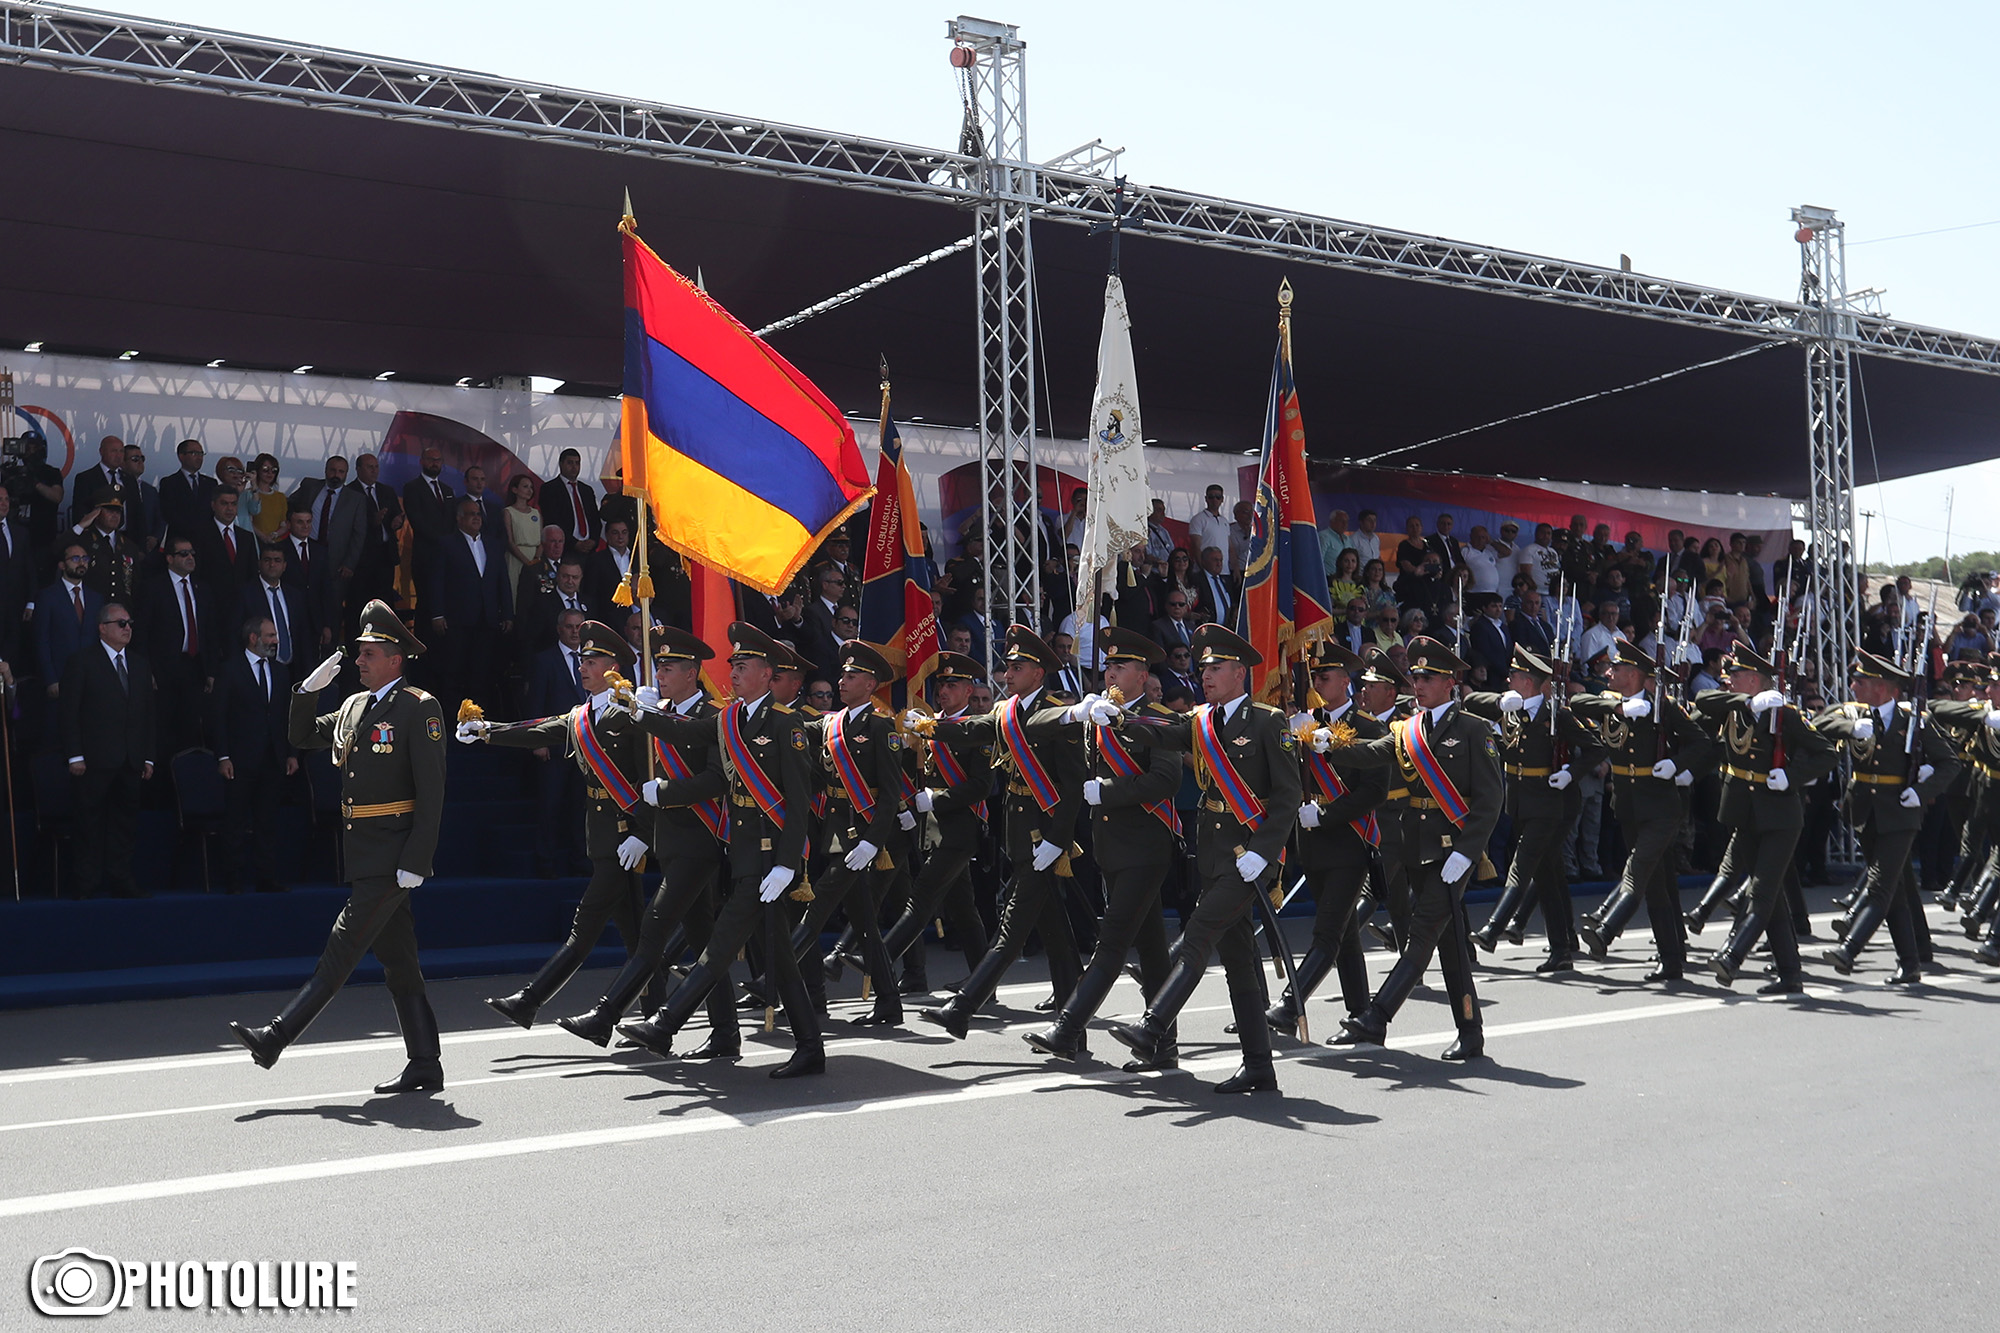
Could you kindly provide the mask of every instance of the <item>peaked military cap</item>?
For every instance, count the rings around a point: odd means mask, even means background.
[[[1365,665],[1363,659],[1337,641],[1323,638],[1314,648],[1310,664],[1312,671],[1339,669],[1353,675],[1361,674]]]
[[[1007,629],[1005,637],[1005,657],[1007,661],[1026,660],[1039,664],[1047,671],[1054,672],[1062,670],[1065,664],[1044,641],[1025,625],[1013,624]]]
[[[410,657],[420,656],[426,648],[404,624],[396,612],[386,602],[376,599],[368,602],[360,614],[357,642],[362,643],[372,642],[394,644],[403,655]]]
[[[579,655],[608,657],[614,659],[620,671],[629,671],[636,660],[636,653],[621,634],[601,622],[587,620],[580,630]]]
[[[1738,643],[1725,657],[1722,664],[1725,672],[1746,671],[1775,676],[1776,667],[1750,646]]]
[[[1209,623],[1198,626],[1191,638],[1191,647],[1197,666],[1215,662],[1238,661],[1250,666],[1262,664],[1262,655],[1245,640],[1218,624]]]
[[[845,641],[840,645],[837,660],[841,671],[856,671],[872,675],[879,684],[887,684],[897,679],[897,672],[876,649],[864,641],[855,639]]]
[[[655,660],[676,661],[705,661],[715,657],[714,651],[707,643],[688,632],[674,627],[655,625],[652,630],[653,640],[652,652]]]
[[[1362,680],[1393,684],[1399,691],[1407,692],[1413,684],[1408,676],[1398,668],[1383,649],[1371,646],[1365,650]]]
[[[113,507],[122,509],[125,504],[123,487],[114,487],[98,497],[94,503],[99,507]]]
[[[780,638],[771,640],[780,651],[772,658],[774,670],[781,672],[790,671],[806,675],[813,669],[800,653],[792,640]]]
[[[1546,661],[1523,646],[1516,645],[1512,652],[1511,669],[1524,672],[1547,679],[1554,675],[1554,670],[1550,663]]]
[[[1458,657],[1440,642],[1425,636],[1419,636],[1406,645],[1410,675],[1423,674],[1455,675],[1470,670],[1469,664]]]
[[[731,624],[727,630],[732,649],[731,658],[743,657],[767,659],[776,668],[784,667],[787,650],[763,632],[747,622],[738,621]]]
[[[1865,651],[1858,651],[1849,673],[1850,678],[1881,679],[1900,686],[1908,686],[1912,679],[1911,675],[1885,659]]]
[[[1613,640],[1608,649],[1609,661],[1614,664],[1622,664],[1634,666],[1644,674],[1650,675],[1657,674],[1660,666],[1655,660],[1636,645],[1623,640]]]
[[[979,663],[969,656],[944,650],[938,654],[932,678],[941,681],[958,680],[977,681],[983,678],[984,673]]]
[[[1947,684],[1962,681],[1967,681],[1984,686],[1991,678],[1990,668],[1984,663],[1961,659],[1948,662],[1942,670],[1941,679]]]
[[[1165,650],[1150,638],[1131,630],[1113,626],[1100,631],[1101,644],[1106,661],[1140,661],[1150,666],[1159,664],[1165,660]]]

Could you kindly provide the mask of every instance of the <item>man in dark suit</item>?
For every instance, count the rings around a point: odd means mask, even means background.
[[[504,558],[506,552],[507,534],[503,512],[506,507],[505,499],[487,488],[485,470],[476,464],[464,469],[465,495],[479,501],[483,516],[482,532],[490,548]]]
[[[1555,631],[1547,615],[1542,595],[1530,589],[1522,594],[1519,608],[1509,621],[1509,637],[1516,646],[1524,648],[1543,660],[1551,660]]]
[[[157,550],[164,535],[165,526],[158,489],[152,483],[144,481],[146,458],[145,449],[127,443],[124,452],[124,489],[127,500],[127,531],[148,555]]]
[[[202,472],[205,452],[200,442],[191,439],[182,441],[175,449],[179,468],[160,482],[159,493],[162,512],[168,531],[192,535],[211,519],[210,499],[219,488],[219,482]]]
[[[210,497],[210,518],[204,525],[187,534],[194,542],[198,578],[232,602],[241,586],[257,578],[257,540],[254,534],[236,524],[240,493],[234,489],[223,487]]]
[[[1191,644],[1193,632],[1198,623],[1195,619],[1195,609],[1192,598],[1181,590],[1172,590],[1164,598],[1163,615],[1152,623],[1150,638],[1162,648],[1170,650],[1177,646],[1187,646]]]
[[[1483,676],[1477,676],[1475,681],[1491,692],[1496,683],[1505,681],[1510,673],[1513,646],[1504,617],[1504,600],[1499,593],[1472,594],[1472,619],[1468,628],[1469,660],[1476,672],[1483,671]]]
[[[288,516],[289,531],[277,548],[284,558],[283,584],[299,594],[307,618],[306,641],[322,654],[329,651],[340,618],[334,591],[333,567],[324,542],[309,535],[313,516],[304,509],[293,509]]]
[[[634,558],[629,526],[622,519],[603,524],[603,544],[586,558],[584,568],[583,593],[594,620],[621,631],[631,608],[615,605],[614,595],[627,573],[631,571]]]
[[[559,457],[558,475],[543,481],[540,493],[540,506],[544,522],[561,528],[566,535],[568,553],[586,556],[595,549],[603,534],[595,492],[590,485],[579,480],[580,454],[574,448],[563,450]]]
[[[348,486],[332,512],[333,531],[328,550],[334,562],[345,622],[358,622],[359,610],[370,600],[394,601],[393,587],[398,561],[397,536],[403,521],[401,506],[392,489],[379,481],[379,461],[374,454],[362,454],[355,462],[356,480]]]
[[[438,648],[440,697],[448,709],[455,709],[459,701],[469,697],[485,707],[494,707],[495,661],[500,637],[512,631],[513,601],[504,561],[487,546],[482,535],[483,512],[477,500],[462,497],[457,505],[454,533],[436,544],[426,569],[427,582],[419,587],[419,600]]]
[[[270,657],[273,662],[288,667],[299,663],[301,659],[316,663],[318,646],[307,599],[299,590],[284,583],[285,561],[283,548],[263,547],[259,553],[259,577],[242,589],[235,611],[235,625],[247,631],[246,622],[255,617],[268,617],[273,622],[274,647]]]
[[[26,667],[21,655],[31,573],[31,556],[25,531],[12,520],[12,495],[8,484],[0,482],[0,659]]]
[[[131,650],[132,618],[126,607],[116,602],[104,604],[95,615],[96,641],[73,653],[63,671],[59,715],[60,744],[73,780],[77,890],[80,897],[94,897],[101,889],[123,897],[141,896],[132,873],[134,831],[142,781],[152,777],[155,705],[152,678],[144,658]]]
[[[344,456],[334,455],[325,460],[323,477],[305,479],[292,493],[290,498],[292,509],[307,511],[310,516],[309,536],[324,542],[330,538],[333,512],[340,494],[347,484],[349,468]]]
[[[1460,541],[1453,535],[1454,519],[1453,514],[1440,512],[1436,519],[1436,531],[1425,538],[1425,546],[1438,557],[1441,573],[1448,584],[1454,584],[1457,578],[1457,572],[1467,566]]]
[[[1364,655],[1366,648],[1373,645],[1375,641],[1373,629],[1368,620],[1366,602],[1360,598],[1353,598],[1348,601],[1343,609],[1343,618],[1337,624],[1332,634],[1344,648],[1358,656]]]
[[[41,590],[35,597],[34,634],[37,669],[50,699],[58,699],[66,665],[72,655],[96,637],[94,629],[104,599],[84,583],[89,564],[87,549],[81,538],[70,537],[61,545],[57,580]]]
[[[845,636],[838,633],[835,623],[841,605],[849,593],[859,591],[849,587],[844,569],[836,563],[826,562],[815,567],[808,576],[812,590],[804,609],[805,638],[799,648],[818,674],[830,680],[839,675],[839,646]]]
[[[216,622],[221,603],[216,593],[196,579],[192,540],[171,532],[166,543],[167,576],[154,582],[141,598],[138,619],[142,647],[146,650],[160,695],[162,739],[168,755],[200,742],[202,703],[228,635]]]
[[[579,769],[558,751],[539,749],[532,752],[538,762],[536,772],[538,811],[534,858],[539,877],[553,878],[584,854],[578,835],[582,825],[583,783]],[[555,642],[534,656],[525,714],[531,718],[553,717],[586,702],[579,658],[581,629],[587,618],[581,609],[562,609],[555,621]]]
[[[457,493],[443,480],[441,451],[434,446],[425,448],[420,455],[420,473],[405,484],[402,493],[403,510],[415,536],[412,553],[414,563],[413,576],[420,588],[424,584],[432,550],[452,534],[456,527]]]
[[[222,879],[227,892],[239,893],[246,851],[258,892],[284,891],[276,876],[277,813],[286,779],[297,773],[300,764],[287,736],[288,696],[292,670],[273,659],[279,647],[278,626],[267,616],[251,615],[240,624],[239,647],[218,670],[210,703],[212,747],[228,794],[227,835],[224,841]]]
[[[564,557],[556,565],[552,582],[545,589],[540,574],[542,566],[524,567],[520,583],[520,594],[515,603],[518,652],[525,662],[556,643],[558,618],[563,611],[574,610],[589,618],[587,604],[583,594],[584,571],[581,561]]]
[[[125,483],[124,468],[125,444],[119,436],[107,435],[100,440],[98,466],[78,470],[72,477],[69,522],[73,527],[88,526],[88,515],[96,507],[101,496],[112,491],[122,492]]]
[[[1198,615],[1202,621],[1219,624],[1226,628],[1232,623],[1240,592],[1240,583],[1235,577],[1224,572],[1224,554],[1219,547],[1210,547],[1202,553],[1200,567],[1194,579],[1198,600]]]

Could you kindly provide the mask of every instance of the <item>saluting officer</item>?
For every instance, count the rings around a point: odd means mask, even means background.
[[[295,689],[290,705],[289,740],[298,750],[331,748],[342,779],[343,862],[351,890],[312,977],[269,1024],[253,1028],[233,1022],[229,1025],[261,1067],[270,1068],[339,990],[363,954],[372,951],[382,965],[405,1042],[408,1063],[399,1077],[376,1086],[377,1093],[433,1091],[443,1088],[438,1027],[424,988],[409,896],[431,874],[443,804],[445,769],[444,721],[436,699],[403,681],[405,663],[425,650],[386,603],[369,601],[360,615],[355,662],[362,689],[330,714],[315,714],[318,696],[337,676],[344,655],[336,650]]]
[[[1312,940],[1279,1002],[1267,1011],[1266,1018],[1274,1032],[1295,1034],[1305,1004],[1328,974],[1337,969],[1347,1014],[1359,1014],[1371,997],[1355,908],[1363,894],[1371,863],[1384,839],[1377,811],[1391,784],[1388,769],[1340,772],[1323,756],[1308,751],[1303,754],[1302,795],[1295,832],[1298,862],[1316,906]],[[1325,640],[1315,646],[1311,667],[1312,686],[1326,706],[1294,719],[1294,726],[1350,727],[1359,741],[1377,740],[1388,734],[1388,726],[1353,703],[1351,681],[1365,670],[1362,659],[1335,641]]]
[[[817,1014],[799,973],[778,899],[789,890],[797,901],[810,901],[811,889],[800,881],[806,851],[812,763],[806,731],[799,714],[769,698],[773,666],[787,651],[753,626],[737,621],[730,626],[732,699],[715,718],[658,715],[647,720],[648,731],[673,745],[717,744],[730,787],[729,864],[734,885],[719,910],[712,936],[698,961],[652,1019],[619,1024],[618,1033],[661,1056],[673,1058],[672,1040],[726,974],[745,942],[761,927],[768,973],[794,1034],[795,1052],[769,1075],[781,1079],[825,1072],[825,1051]],[[711,1046],[726,1052],[735,1041],[736,1010],[725,1005],[727,1035],[711,1034]]]
[[[966,1036],[970,1018],[991,998],[1007,968],[1020,956],[1031,933],[1041,933],[1057,1004],[1067,1001],[1082,970],[1060,879],[1069,879],[1067,858],[1082,797],[1084,761],[1080,736],[1049,734],[1030,738],[1025,724],[1037,711],[1078,702],[1046,686],[1048,679],[1065,664],[1027,626],[1015,624],[1005,633],[1006,679],[1012,693],[985,716],[940,720],[911,711],[905,721],[912,730],[951,747],[974,745],[989,747],[1006,776],[1005,836],[1013,873],[1011,892],[1001,913],[997,937],[972,973],[946,1005],[921,1010],[921,1016],[961,1039]]]
[[[1037,1051],[1067,1060],[1085,1054],[1085,1029],[1118,979],[1129,949],[1137,945],[1142,985],[1147,994],[1157,993],[1167,978],[1168,955],[1160,890],[1177,851],[1182,827],[1173,800],[1181,785],[1182,763],[1178,751],[1127,739],[1117,729],[1095,722],[1090,715],[1100,696],[1093,695],[1074,705],[1045,708],[1027,722],[1029,736],[1083,737],[1088,776],[1082,784],[1096,865],[1102,877],[1106,903],[1092,957],[1052,1027],[1022,1036]],[[1106,691],[1118,691],[1133,715],[1172,724],[1181,718],[1169,708],[1145,701],[1149,668],[1165,660],[1165,649],[1136,631],[1113,626],[1101,631]],[[1154,1058],[1157,1065],[1178,1063],[1171,1036]]]
[[[1411,878],[1412,910],[1408,941],[1379,991],[1359,1015],[1345,1019],[1333,1045],[1383,1044],[1388,1026],[1437,953],[1458,1036],[1442,1055],[1446,1060],[1469,1060],[1483,1056],[1483,1024],[1470,965],[1472,954],[1462,897],[1499,817],[1504,797],[1504,780],[1492,727],[1455,703],[1456,678],[1470,667],[1437,641],[1421,636],[1409,644],[1408,657],[1417,711],[1380,739],[1342,743],[1339,734],[1325,728],[1313,732],[1311,745],[1339,768],[1397,770],[1412,790],[1405,822]]]
[[[1850,674],[1851,701],[1825,710],[1814,721],[1815,730],[1844,743],[1852,766],[1846,809],[1867,862],[1844,941],[1822,952],[1822,959],[1843,975],[1852,974],[1859,952],[1886,918],[1899,965],[1888,981],[1892,985],[1913,985],[1922,979],[1919,949],[1910,915],[1923,910],[1908,872],[1911,851],[1924,820],[1924,803],[1948,788],[1961,767],[1949,740],[1934,728],[1919,725],[1911,705],[1899,698],[1912,681],[1909,674],[1871,653],[1857,652]]]
[[[1659,966],[1644,979],[1648,982],[1679,982],[1685,977],[1686,925],[1680,904],[1676,866],[1679,832],[1688,808],[1684,793],[1701,767],[1713,759],[1714,742],[1674,700],[1655,688],[1659,666],[1635,644],[1613,641],[1608,670],[1610,693],[1579,695],[1571,704],[1578,716],[1595,725],[1611,755],[1616,814],[1631,848],[1615,894],[1597,921],[1589,922],[1579,932],[1592,957],[1601,961],[1644,901],[1659,954]],[[1660,717],[1649,694],[1658,694]]]
[[[1280,858],[1294,826],[1303,795],[1298,747],[1281,710],[1249,699],[1250,668],[1262,661],[1261,654],[1241,638],[1212,622],[1196,629],[1191,642],[1207,702],[1186,716],[1161,717],[1147,712],[1126,713],[1122,730],[1134,741],[1193,753],[1201,796],[1196,858],[1202,886],[1195,908],[1186,921],[1164,983],[1153,994],[1140,1024],[1110,1024],[1111,1035],[1132,1050],[1140,1067],[1155,1066],[1174,1043],[1177,1017],[1201,980],[1212,952],[1222,958],[1242,1059],[1237,1071],[1214,1088],[1219,1094],[1277,1091],[1259,950],[1252,925],[1254,898],[1276,880]],[[1122,711],[1106,699],[1093,704],[1091,720],[1106,725]]]
[[[1804,827],[1806,789],[1830,768],[1838,752],[1775,687],[1778,678],[1772,664],[1745,645],[1738,645],[1723,662],[1727,689],[1701,692],[1692,700],[1701,720],[1720,737],[1722,773],[1718,818],[1731,832],[1720,877],[1743,880],[1749,903],[1723,948],[1710,960],[1710,969],[1724,986],[1732,985],[1760,935],[1768,939],[1777,977],[1759,988],[1759,994],[1797,994],[1804,989],[1796,931],[1785,896],[1796,844]],[[1698,929],[1714,906],[1707,897],[1686,923]]]
[[[678,929],[697,951],[707,947],[713,932],[718,871],[722,866],[729,823],[728,787],[712,727],[718,711],[701,690],[701,663],[715,656],[708,644],[678,628],[654,626],[654,684],[636,690],[640,729],[653,747],[661,775],[643,782],[642,797],[654,809],[650,841],[660,863],[661,879],[640,924],[639,945],[605,993],[588,1012],[558,1020],[559,1026],[603,1048],[619,1020],[663,967],[668,940]],[[725,975],[711,991],[707,1002],[712,1029],[707,1043],[688,1058],[734,1058],[741,1052],[732,1020],[733,988]],[[706,743],[669,743],[652,735],[657,718],[666,717],[701,719],[711,727]]]
[[[1516,945],[1538,899],[1549,938],[1549,957],[1534,970],[1544,975],[1573,971],[1577,937],[1563,852],[1581,814],[1582,797],[1574,782],[1575,773],[1589,771],[1604,759],[1603,743],[1595,730],[1554,699],[1554,671],[1550,663],[1525,648],[1516,645],[1510,665],[1509,688],[1505,693],[1467,692],[1460,701],[1467,712],[1500,724],[1499,746],[1507,783],[1507,810],[1513,822],[1514,846],[1504,890],[1485,926],[1471,937],[1480,949],[1492,953],[1502,932]]]
[[[556,716],[513,723],[468,720],[458,723],[455,737],[463,743],[485,742],[516,749],[564,749],[583,774],[585,785],[585,847],[593,872],[575,911],[568,938],[524,987],[512,994],[485,1000],[493,1009],[522,1028],[532,1028],[539,1009],[572,977],[596,946],[607,923],[615,923],[630,960],[638,952],[640,907],[635,877],[650,850],[645,837],[650,821],[640,793],[647,776],[646,745],[630,694],[621,701],[611,678],[632,671],[636,655],[620,633],[592,620],[581,627],[576,669],[587,702]]]

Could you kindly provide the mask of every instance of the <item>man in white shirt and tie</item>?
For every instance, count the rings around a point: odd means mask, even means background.
[[[281,547],[263,547],[259,553],[259,578],[245,588],[239,607],[240,617],[265,616],[272,620],[276,637],[273,660],[284,665],[291,665],[300,646],[311,642],[312,630],[305,614],[305,600],[296,590],[285,585],[286,557]]]
[[[1237,591],[1233,578],[1224,572],[1223,563],[1226,555],[1221,548],[1212,546],[1203,551],[1196,586],[1201,598],[1201,614],[1204,620],[1227,627],[1232,623],[1237,599]]]
[[[153,775],[155,699],[145,658],[129,650],[133,624],[130,611],[121,603],[108,602],[96,613],[93,636],[98,646],[84,643],[64,665],[57,711],[59,752],[67,757],[72,781],[76,891],[85,898],[103,892],[126,897],[142,896],[133,876],[133,843],[142,782]]]
[[[258,892],[278,892],[285,888],[276,878],[277,819],[285,779],[297,774],[299,761],[289,742],[287,724],[291,675],[288,667],[274,660],[280,648],[279,625],[268,616],[251,616],[242,624],[240,649],[218,673],[212,699],[212,735],[219,773],[227,785],[227,829],[221,861],[221,878],[225,892],[241,892],[241,867],[247,857]],[[278,553],[269,551],[265,558],[267,569]]]

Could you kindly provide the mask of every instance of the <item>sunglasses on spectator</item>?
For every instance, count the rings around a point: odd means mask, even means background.
[[[101,622],[101,623],[121,628],[127,628],[131,627],[133,623],[131,619],[127,618],[119,618]]]

